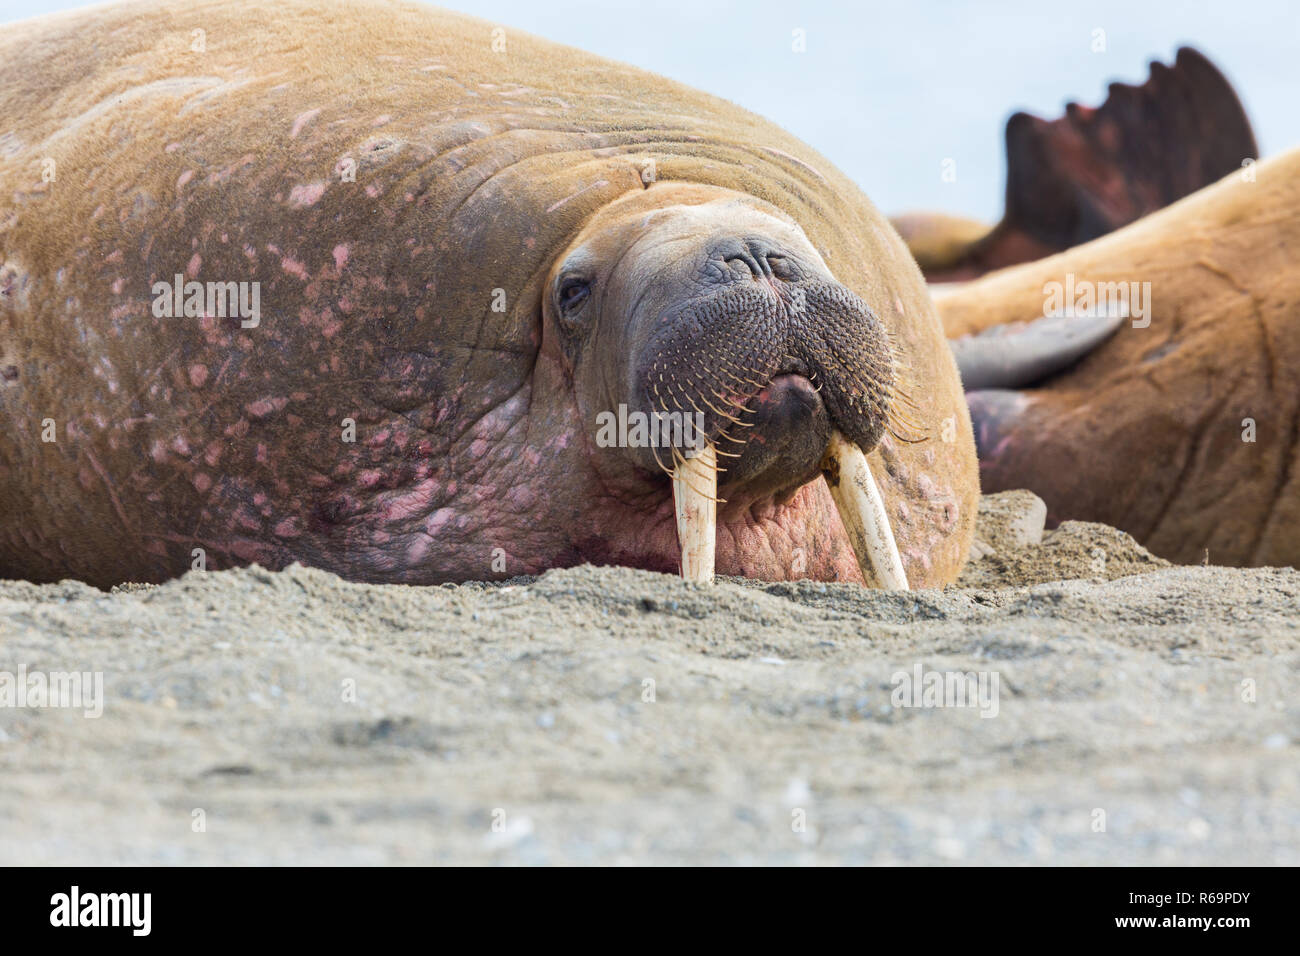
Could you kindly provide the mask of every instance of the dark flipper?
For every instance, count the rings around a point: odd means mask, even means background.
[[[1105,103],[1095,110],[1071,102],[1062,118],[1049,122],[1022,112],[1008,119],[1006,136],[1008,174],[1005,213],[999,225],[941,268],[924,270],[929,281],[968,279],[992,270],[1041,257],[1090,241],[1213,183],[1259,155],[1255,138],[1242,104],[1224,76],[1199,51],[1181,47],[1172,67],[1153,61],[1147,81],[1140,86],[1112,83]]]
[[[1029,322],[996,326],[981,333],[949,340],[949,345],[960,370],[963,387],[969,392],[982,389],[1015,389],[1043,380],[1075,363],[1111,336],[1124,322],[1128,314],[1127,308],[1120,307],[1092,315],[1043,317]]]

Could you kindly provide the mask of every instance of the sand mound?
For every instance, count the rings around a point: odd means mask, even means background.
[[[218,571],[108,594],[77,584],[0,583],[0,670],[104,672],[103,716],[89,719],[76,709],[0,708],[0,863],[845,862],[1300,863],[1300,717],[1293,688],[1300,673],[1300,572],[1168,566],[1113,529],[1066,524],[1035,542],[1025,500],[989,503],[980,532],[987,549],[958,588],[900,594],[806,581],[776,584],[728,579],[709,589],[630,569],[582,567],[499,585],[422,588],[357,585],[311,569]],[[919,673],[970,673],[998,690],[976,706],[911,706],[897,695]]]
[[[983,496],[972,555],[957,584],[968,587],[996,587],[1021,586],[1075,578],[1109,580],[1169,567],[1171,563],[1149,553],[1128,534],[1105,525],[1074,521],[1063,522],[1054,530],[1045,532],[1046,506],[1034,493],[1021,490]]]

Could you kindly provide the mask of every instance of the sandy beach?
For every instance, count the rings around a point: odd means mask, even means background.
[[[1300,675],[1300,571],[1168,566],[1113,528],[1070,522],[1044,535],[1035,497],[1015,492],[985,499],[974,560],[954,588],[889,594],[845,584],[721,581],[711,589],[636,570],[584,566],[506,583],[421,588],[359,585],[307,568],[197,572],[162,586],[124,586],[108,594],[80,584],[0,583],[0,670],[102,672],[102,716],[70,708],[0,707],[0,862],[7,864],[472,864],[697,863],[1300,864],[1300,709],[1293,690]],[[907,680],[932,672],[981,675],[997,692],[980,706],[898,706]]]

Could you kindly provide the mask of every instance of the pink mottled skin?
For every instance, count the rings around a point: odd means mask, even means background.
[[[596,447],[592,429],[584,426],[571,391],[569,400],[551,403],[544,426],[548,438],[540,471],[529,478],[528,494],[515,509],[504,510],[494,487],[479,495],[482,507],[495,514],[499,529],[493,535],[508,556],[520,559],[519,573],[539,573],[555,565],[576,563],[625,564],[670,573],[679,571],[680,553],[669,483],[663,474],[646,472],[611,485],[592,464],[609,451]],[[778,506],[772,496],[752,497],[723,488],[727,502],[720,506],[717,545],[717,573],[776,580],[807,578],[861,582],[862,578],[824,483],[806,484]],[[566,387],[566,374],[557,356],[543,353],[534,378],[534,391],[560,395]],[[538,424],[530,421],[527,428],[509,430],[492,454],[505,481],[510,461],[528,447],[511,443],[511,434],[532,432]],[[541,526],[535,520],[537,498],[546,499],[555,517]]]
[[[530,309],[540,346],[517,380],[495,374],[509,353],[437,351],[352,339],[345,351],[330,344],[348,313],[379,328],[391,310],[393,271],[382,255],[357,256],[353,243],[330,240],[315,257],[299,251],[306,237],[289,235],[279,242],[243,243],[211,239],[190,256],[187,273],[232,275],[263,282],[272,311],[257,331],[211,316],[172,328],[167,361],[145,389],[135,386],[138,416],[100,428],[101,434],[147,440],[149,467],[83,468],[78,481],[85,494],[108,493],[121,541],[110,562],[79,564],[47,538],[34,539],[39,558],[27,554],[20,572],[36,578],[74,574],[105,585],[122,579],[161,580],[188,569],[198,547],[211,569],[252,562],[277,569],[299,561],[357,579],[417,584],[511,577],[579,563],[622,564],[675,574],[679,551],[669,480],[663,472],[631,461],[625,450],[600,448],[554,320],[538,300]],[[825,485],[794,474],[780,490],[723,484],[717,536],[717,572],[767,579],[863,580]],[[921,471],[910,478],[885,441],[884,462],[897,465],[881,482],[912,484],[911,509],[900,496],[894,521],[901,534],[912,530],[916,503],[955,501]],[[925,534],[906,534],[908,566],[924,572],[954,521]],[[620,312],[604,321],[626,322]]]

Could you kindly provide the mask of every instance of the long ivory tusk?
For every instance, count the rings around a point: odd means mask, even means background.
[[[684,460],[674,469],[672,477],[673,494],[681,558],[681,574],[685,580],[700,583],[713,583],[714,577],[716,542],[717,480],[717,461],[715,447],[710,442],[694,457]]]
[[[908,590],[908,582],[882,499],[861,449],[836,429],[832,433],[830,443],[822,462],[823,474],[849,538],[864,578],[870,584],[874,579],[882,588]]]

